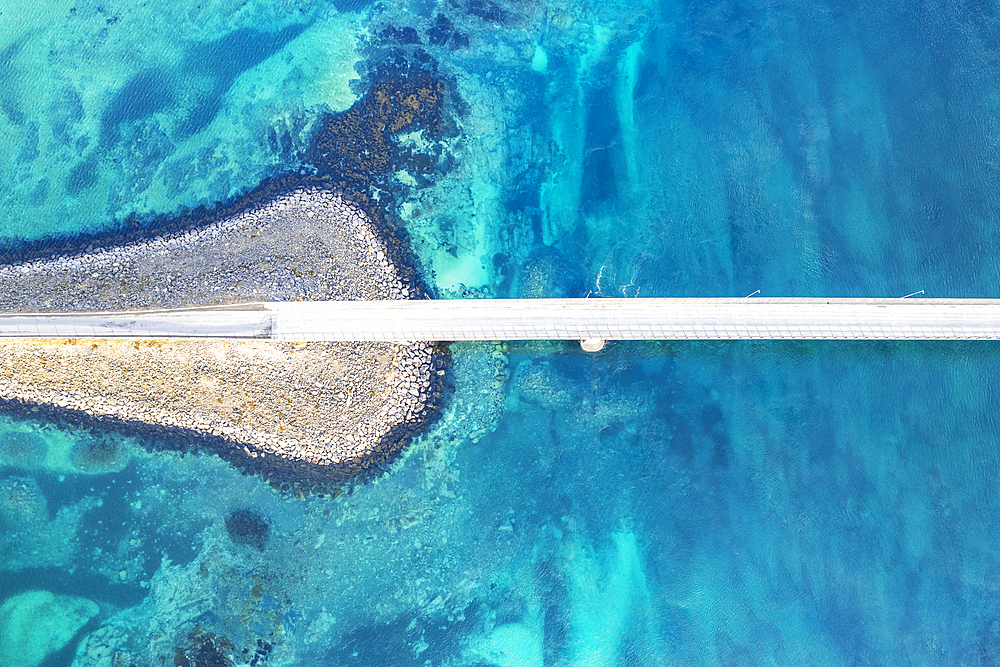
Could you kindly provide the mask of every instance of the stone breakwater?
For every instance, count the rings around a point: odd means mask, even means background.
[[[280,301],[338,299],[357,300],[410,298],[416,290],[405,279],[397,258],[363,211],[340,194],[318,186],[280,195],[264,204],[200,228],[109,248],[92,248],[86,253],[0,266],[0,310],[28,312],[50,311],[61,312],[218,305],[267,300]]]
[[[99,421],[104,416],[123,423],[181,429],[229,443],[240,459],[275,458],[355,471],[394,453],[393,430],[418,427],[434,403],[431,387],[439,372],[428,343],[275,343],[267,341],[218,341],[183,339],[21,339],[0,343],[0,399],[48,405]]]
[[[164,435],[186,433],[213,446],[226,459],[280,479],[295,476],[334,479],[355,475],[372,464],[392,457],[437,408],[443,371],[441,358],[429,343],[287,343],[251,340],[170,339],[0,339],[0,399],[16,411],[54,410],[66,421]],[[393,248],[361,210],[335,192],[319,187],[291,192],[206,227],[118,247],[0,267],[0,308],[9,311],[82,311],[214,305],[264,300],[358,299],[399,299],[417,296],[418,288],[409,282]]]

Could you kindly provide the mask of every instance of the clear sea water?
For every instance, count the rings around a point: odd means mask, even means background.
[[[568,343],[454,344],[453,387],[443,418],[380,479],[336,498],[289,499],[213,457],[148,451],[127,437],[99,439],[54,423],[0,417],[0,449],[44,453],[41,463],[0,468],[0,598],[38,588],[90,598],[102,611],[43,666],[172,665],[178,650],[210,644],[238,665],[587,665],[1000,665],[999,347],[990,343],[614,343],[593,356]],[[401,169],[396,206],[434,293],[442,299],[477,292],[493,296],[872,296],[995,297],[1000,283],[1000,22],[994,2],[690,0],[440,0],[208,0],[147,3],[119,0],[0,0],[0,245],[105,230],[130,214],[173,213],[236,195],[301,161],[320,115],[351,107],[372,64],[394,47],[384,28],[410,29],[433,58],[462,101],[457,134],[445,148],[452,167],[431,181]],[[224,520],[239,508],[255,512],[271,526],[263,549],[231,539]]]

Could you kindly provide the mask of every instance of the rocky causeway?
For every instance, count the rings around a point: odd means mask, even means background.
[[[56,339],[0,338],[0,401],[17,414],[52,410],[69,423],[150,434],[158,438],[206,443],[231,462],[282,481],[289,479],[337,480],[353,476],[394,455],[437,408],[444,371],[441,357],[430,343],[285,343],[261,340],[162,339]],[[424,297],[393,242],[362,209],[324,182],[280,193],[246,209],[207,224],[110,247],[89,246],[79,254],[49,257],[0,266],[0,310],[11,312],[82,312],[223,305],[259,301],[402,299]]]

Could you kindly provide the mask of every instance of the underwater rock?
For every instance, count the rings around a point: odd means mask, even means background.
[[[448,45],[452,51],[459,49],[468,48],[470,44],[469,36],[455,29],[453,22],[443,13],[438,13],[431,28],[427,31],[429,44],[436,46],[441,46]]]
[[[465,10],[470,14],[478,17],[488,22],[498,25],[506,25],[512,22],[513,16],[498,4],[489,0],[470,0],[464,4]]]
[[[84,598],[54,594],[48,590],[25,592],[7,599],[0,608],[0,665],[7,667],[36,667],[52,653],[65,647],[85,624],[99,612],[99,606],[94,602]]]
[[[235,664],[230,656],[234,650],[232,643],[227,637],[208,632],[200,632],[196,630],[192,632],[188,639],[188,646],[175,648],[174,667],[231,667]]]
[[[0,436],[0,463],[27,468],[34,468],[42,464],[48,452],[48,445],[42,438],[32,433],[20,432],[10,432]]]
[[[225,523],[226,529],[232,541],[236,544],[253,547],[259,551],[263,551],[270,535],[270,524],[264,516],[250,509],[240,508],[225,517]]]
[[[513,296],[519,298],[559,298],[584,296],[583,284],[578,271],[559,250],[547,246],[533,252],[516,273],[513,286]]]
[[[47,501],[36,481],[30,477],[11,476],[0,480],[0,523],[15,529],[21,529],[38,524],[48,518]]]
[[[379,69],[372,84],[372,90],[346,111],[326,118],[314,136],[308,156],[320,173],[328,175],[337,187],[352,193],[360,207],[369,213],[375,200],[380,208],[390,209],[395,195],[387,183],[399,169],[413,166],[414,160],[420,157],[398,143],[398,136],[403,133],[424,131],[430,137],[440,137],[450,123],[444,109],[446,98],[453,94],[435,72],[404,61],[387,65]],[[431,164],[437,164],[442,156],[436,152],[423,158]]]
[[[572,397],[565,388],[572,385],[546,362],[541,364],[523,364],[518,367],[516,378],[516,383],[521,399],[549,408],[557,409],[566,407],[571,403]]]
[[[129,457],[122,444],[111,438],[85,438],[73,445],[70,454],[70,458],[74,467],[81,471],[89,473],[103,473],[116,472],[122,470],[128,462]]]
[[[399,29],[390,25],[383,29],[379,34],[379,38],[386,42],[408,45],[416,45],[421,43],[419,36],[414,28],[409,26]]]

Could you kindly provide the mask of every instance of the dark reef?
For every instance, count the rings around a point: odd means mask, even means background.
[[[465,10],[470,14],[478,17],[488,22],[503,26],[510,24],[514,21],[514,16],[509,12],[490,0],[470,0],[464,4]]]
[[[235,664],[231,656],[234,651],[234,647],[227,637],[208,632],[204,632],[199,626],[190,633],[185,646],[175,648],[175,652],[173,666],[178,667],[231,667]]]
[[[432,26],[427,32],[428,40],[431,45],[440,46],[448,46],[452,51],[462,49],[469,48],[470,44],[469,36],[461,32],[456,29],[453,22],[443,13],[438,13],[435,18]]]
[[[453,88],[438,74],[433,59],[420,49],[410,54],[390,50],[375,71],[370,90],[347,111],[324,118],[314,137],[307,158],[320,174],[330,178],[338,188],[351,193],[367,214],[377,213],[376,206],[384,212],[389,210],[397,195],[393,180],[394,173],[405,166],[418,175],[433,175],[442,161],[440,148],[431,153],[417,153],[394,140],[400,133],[423,130],[429,139],[438,139],[454,132],[454,126],[445,112],[446,103],[454,94]]]
[[[264,550],[270,535],[271,526],[267,519],[255,511],[244,508],[240,508],[227,515],[224,520],[226,530],[231,540],[236,544],[248,546],[260,551]]]
[[[72,464],[79,470],[94,473],[110,472],[119,469],[126,461],[126,457],[118,442],[112,439],[98,438],[83,438],[71,448],[70,456]]]
[[[233,656],[238,656],[241,663],[252,667],[264,667],[274,648],[271,643],[258,639],[256,645],[237,651],[228,637],[207,630],[199,623],[188,635],[183,645],[175,647],[173,667],[232,667],[236,664]]]

